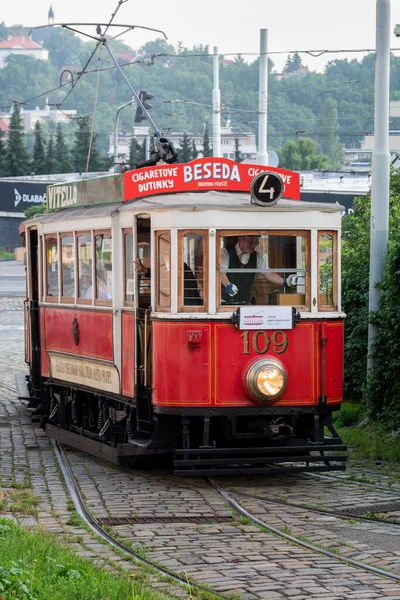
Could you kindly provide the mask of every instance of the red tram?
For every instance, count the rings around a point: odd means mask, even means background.
[[[27,221],[20,227],[27,250],[26,357],[29,367],[29,407],[41,416],[50,437],[113,462],[136,461],[149,455],[174,455],[175,472],[185,475],[344,469],[345,449],[332,424],[332,413],[340,408],[342,396],[344,317],[340,301],[340,248],[341,206],[300,201],[298,173],[237,163],[223,158],[202,158],[187,164],[160,164],[104,177],[50,186],[47,195],[50,212]],[[277,202],[258,202],[254,182],[263,172],[258,192],[273,195],[267,181],[275,175],[283,186],[283,197]]]

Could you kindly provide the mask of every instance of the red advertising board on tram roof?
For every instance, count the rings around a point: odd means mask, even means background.
[[[300,200],[300,174],[295,172],[263,165],[238,163],[226,158],[214,157],[210,158],[202,158],[183,164],[166,164],[129,171],[124,174],[124,201],[145,197],[158,194],[184,192],[202,192],[211,190],[237,192],[250,192],[251,183],[255,176],[266,171],[276,173],[282,178],[284,185],[283,197],[295,200]]]

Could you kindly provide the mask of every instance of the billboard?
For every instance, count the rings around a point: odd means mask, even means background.
[[[9,181],[11,180],[4,181],[0,180],[0,212],[15,213],[24,213],[25,210],[33,206],[39,206],[42,204],[46,203],[46,182],[22,181]]]

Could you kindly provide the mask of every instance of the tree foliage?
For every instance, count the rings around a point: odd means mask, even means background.
[[[369,304],[369,258],[371,206],[369,197],[358,200],[355,204],[355,213],[344,216],[343,223],[342,266],[342,282],[343,308],[346,314],[345,327],[345,398],[353,400],[368,399],[368,404],[373,415],[382,418],[395,428],[400,428],[400,324],[398,316],[400,307],[400,172],[394,171],[391,176],[389,230],[389,245],[385,275],[380,286],[381,290],[380,311],[370,316],[377,325],[377,332],[372,349],[372,355],[374,367],[367,386],[367,368]]]
[[[316,154],[317,146],[315,142],[309,138],[298,138],[300,139],[296,142],[290,139],[278,153],[280,158],[280,167],[297,171],[316,170],[324,169],[328,168],[329,164],[328,158],[324,155]]]
[[[203,147],[202,151],[203,157],[210,157],[213,155],[212,148],[210,144],[210,141],[208,129],[208,124],[206,123],[204,128],[203,141]]]
[[[179,162],[184,163],[190,162],[192,159],[193,146],[192,145],[191,140],[186,132],[184,132],[182,141],[180,139],[180,146],[178,150],[179,154]]]
[[[15,104],[10,122],[9,135],[5,156],[5,170],[8,176],[19,176],[26,175],[29,170],[29,158],[26,150],[24,136],[24,129],[21,120],[19,106]]]
[[[47,168],[47,163],[45,149],[42,138],[40,122],[38,120],[35,125],[34,134],[34,138],[33,159],[31,165],[31,170],[35,175],[44,174],[48,173]]]

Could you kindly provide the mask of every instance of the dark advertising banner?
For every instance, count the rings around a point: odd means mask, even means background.
[[[27,209],[33,206],[40,206],[41,204],[46,203],[46,183],[42,182],[38,183],[34,182],[4,181],[0,181],[0,212],[22,213]]]

